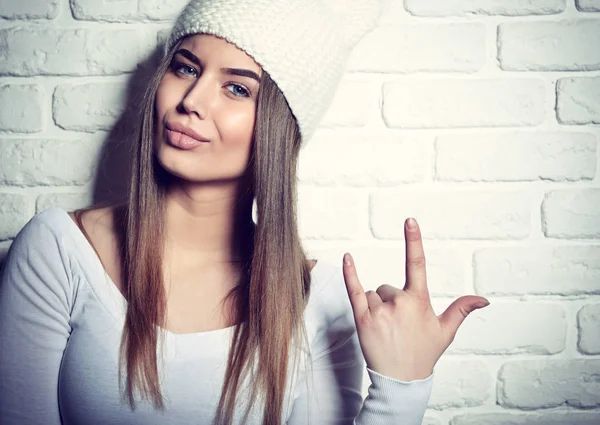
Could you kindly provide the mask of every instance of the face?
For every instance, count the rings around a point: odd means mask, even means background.
[[[167,172],[191,182],[221,182],[239,179],[246,170],[251,146],[260,76],[262,71],[259,65],[243,51],[224,40],[211,35],[197,34],[185,39],[179,46],[167,71],[160,82],[156,96],[155,111],[156,115],[155,144],[157,160]]]

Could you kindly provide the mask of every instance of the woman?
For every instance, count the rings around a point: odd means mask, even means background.
[[[308,140],[329,104],[351,48],[377,22],[378,5],[368,0],[345,2],[338,8],[323,1],[191,1],[176,22],[162,60],[141,104],[129,200],[126,204],[69,213],[57,207],[38,214],[24,227],[11,246],[0,288],[0,337],[4,343],[0,360],[0,421],[4,424],[269,424],[420,424],[429,398],[434,365],[450,343],[464,317],[487,300],[473,296],[458,298],[439,319],[433,312],[428,296],[420,232],[414,221],[406,221],[407,281],[403,291],[387,284],[365,294],[348,253],[341,268],[305,257],[296,226],[296,164],[301,141]],[[363,406],[362,395],[363,354],[372,383]]]

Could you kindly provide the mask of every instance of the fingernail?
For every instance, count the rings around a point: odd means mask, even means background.
[[[410,217],[407,222],[407,227],[411,230],[412,230],[416,229],[417,225],[416,221],[414,218]]]
[[[344,256],[343,261],[344,265],[346,266],[350,266],[352,263],[350,254],[346,253]]]
[[[482,301],[483,302],[479,302],[475,304],[474,303],[474,308],[477,309],[485,307],[489,305],[491,303]]]

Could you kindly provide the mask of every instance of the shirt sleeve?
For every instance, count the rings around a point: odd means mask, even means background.
[[[345,292],[340,292],[338,282],[336,301],[326,295],[327,303],[338,313],[337,318],[328,322],[326,330],[313,342],[312,377],[310,367],[305,382],[299,384],[299,394],[295,400],[287,425],[321,424],[326,425],[421,425],[430,397],[433,381],[433,374],[423,380],[400,381],[366,368],[371,381],[367,396],[363,401],[362,392],[362,380],[365,370],[365,364],[356,329],[350,302]]]
[[[44,216],[37,215],[23,228],[10,247],[0,283],[0,339],[2,346],[0,353],[0,423],[7,425],[21,425],[38,424],[57,425],[61,424],[58,400],[58,376],[63,353],[71,330],[69,322],[70,310],[74,296],[70,289],[71,278],[68,266],[68,257],[60,242],[60,238],[54,234]]]

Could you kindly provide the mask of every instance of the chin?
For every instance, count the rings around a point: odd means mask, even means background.
[[[201,182],[210,179],[210,176],[206,175],[206,169],[204,172],[200,172],[198,164],[191,161],[187,158],[177,158],[178,155],[173,155],[172,153],[163,151],[157,153],[156,160],[161,169],[169,175],[182,180],[193,182]]]
[[[171,149],[167,146],[158,149],[156,153],[156,159],[159,166],[168,174],[178,179],[193,183],[228,182],[241,179],[245,173],[246,169],[234,170],[228,170],[221,167],[216,168],[214,163],[222,163],[222,161],[205,161],[192,153]]]
[[[171,145],[161,137],[158,137],[154,153],[157,163],[166,173],[183,180],[200,183],[205,182],[226,182],[241,179],[246,174],[249,154],[240,148],[226,154],[218,154],[209,146],[201,146],[197,149],[183,150]]]

